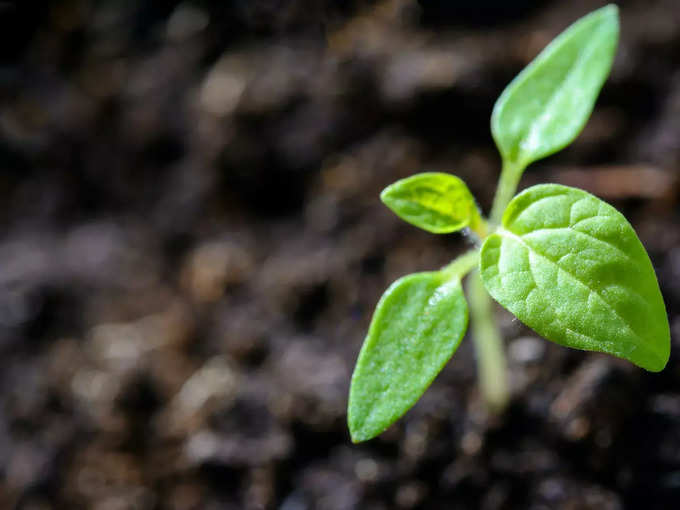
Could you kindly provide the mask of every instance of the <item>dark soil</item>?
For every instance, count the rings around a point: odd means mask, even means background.
[[[58,2],[2,2],[0,14],[0,509],[323,509],[680,509],[680,208],[680,4],[675,0],[622,2],[622,38],[615,67],[585,132],[570,148],[528,169],[521,186],[548,181],[580,186],[613,203],[627,215],[651,255],[667,303],[674,343],[668,368],[655,375],[611,357],[565,349],[541,339],[498,309],[509,352],[513,399],[503,416],[489,417],[478,395],[472,346],[468,339],[422,399],[400,422],[375,441],[352,446],[344,423],[349,378],[375,303],[389,282],[406,273],[440,267],[466,248],[462,236],[431,236],[399,221],[378,200],[379,191],[394,180],[428,168],[461,175],[488,211],[500,163],[488,129],[492,103],[512,77],[558,32],[602,2],[382,0],[264,0],[136,2],[65,0]]]

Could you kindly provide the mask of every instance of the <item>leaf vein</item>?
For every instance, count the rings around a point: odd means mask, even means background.
[[[629,261],[635,263],[634,259],[619,247],[609,241],[596,237],[589,233],[573,229],[572,225],[567,227],[545,227],[533,230],[518,237],[524,238],[524,237],[532,234],[550,231],[560,231],[567,230],[588,237],[588,238],[606,245],[612,248]]]

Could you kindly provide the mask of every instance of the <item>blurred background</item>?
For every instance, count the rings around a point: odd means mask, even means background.
[[[511,367],[512,404],[503,416],[488,417],[478,393],[471,342],[466,339],[452,361],[408,415],[378,439],[356,446],[349,442],[345,412],[350,375],[375,304],[388,283],[406,273],[440,267],[466,248],[461,235],[433,236],[401,222],[378,201],[379,190],[395,180],[427,169],[461,175],[488,212],[500,164],[488,127],[494,100],[508,83],[560,30],[604,2],[517,0],[253,0],[128,2],[120,0],[0,1],[0,509],[190,510],[511,509],[668,509],[680,507],[680,187],[680,3],[674,0],[621,1],[622,36],[615,66],[586,129],[570,148],[529,168],[520,187],[547,181],[579,186],[614,204],[627,215],[651,255],[668,308],[674,343],[669,366],[655,375],[611,357],[568,350],[543,340],[498,309]]]

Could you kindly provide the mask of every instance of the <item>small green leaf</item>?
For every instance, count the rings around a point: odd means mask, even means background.
[[[459,279],[454,277],[448,280],[439,272],[423,272],[406,276],[393,283],[383,295],[376,309],[352,377],[348,408],[348,423],[353,442],[358,442],[370,439],[380,434],[414,405],[456,350],[466,330],[468,317],[467,306]]]
[[[483,281],[490,294],[521,321],[549,340],[573,348],[603,352],[624,358],[650,371],[661,371],[668,361],[670,348],[669,326],[663,300],[652,265],[645,250],[631,226],[616,209],[582,190],[554,184],[532,186],[511,201],[503,217],[503,227],[487,238],[482,248],[480,263]]]
[[[465,183],[457,177],[446,173],[426,172],[402,179],[385,188],[381,194],[382,201],[403,220],[427,231],[433,233],[450,233],[469,226],[476,229],[481,219],[473,198]]]
[[[618,9],[615,5],[608,5],[582,18],[568,28],[548,45],[506,88],[495,104],[491,122],[492,134],[504,160],[522,168],[531,163],[560,150],[573,141],[583,128],[591,112],[600,90],[610,71],[617,45],[619,32]]]

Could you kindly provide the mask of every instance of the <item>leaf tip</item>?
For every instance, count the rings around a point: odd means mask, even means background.
[[[369,440],[378,434],[371,435],[367,430],[366,415],[366,410],[362,405],[361,399],[357,396],[357,390],[355,380],[355,375],[353,375],[350,391],[347,412],[347,425],[352,443],[357,444]]]
[[[385,188],[384,188],[380,194],[380,198],[383,203],[387,206],[390,207],[391,198],[391,194],[393,190],[393,185],[390,185]]]
[[[600,18],[600,22],[611,23],[614,27],[614,31],[618,37],[619,27],[619,7],[615,4],[609,4],[594,12],[593,14]]]
[[[667,366],[670,356],[670,337],[667,341],[667,348],[664,353],[657,357],[655,357],[643,365],[638,363],[637,364],[646,370],[653,373],[657,373],[662,371]]]
[[[619,9],[617,5],[613,3],[607,5],[602,8],[601,12],[608,15],[614,15],[618,16]]]
[[[348,427],[351,441],[354,445],[371,439],[377,436],[379,434],[372,434],[363,427],[352,418],[352,414],[351,411],[348,415]]]
[[[352,431],[350,428],[350,438],[352,443],[354,444],[358,444],[364,442],[369,439],[364,437],[359,433],[356,431]]]
[[[598,18],[612,18],[618,21],[619,13],[619,9],[617,5],[613,3],[611,3],[593,11],[588,15],[584,17],[589,19]]]

